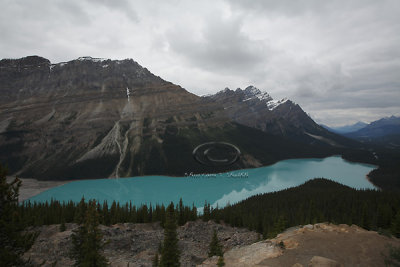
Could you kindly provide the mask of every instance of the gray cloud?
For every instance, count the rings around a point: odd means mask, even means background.
[[[117,1],[105,0],[72,0],[68,1],[52,0],[0,0],[1,15],[0,20],[0,58],[16,58],[34,54],[46,57],[55,62],[70,60],[85,55],[115,59],[132,58],[166,80],[176,83],[197,94],[213,93],[227,86],[232,88],[243,87],[252,84],[268,92],[275,98],[288,97],[299,104],[318,121],[333,125],[360,120],[372,120],[387,115],[400,115],[400,55],[400,0],[361,0],[349,1],[289,0],[273,1],[265,0],[243,1],[236,0],[170,1],[139,0],[134,2],[126,0]]]
[[[137,13],[134,9],[130,1],[126,0],[117,0],[119,1],[111,0],[85,0],[89,3],[94,6],[98,5],[99,6],[103,6],[106,8],[120,12],[126,16],[128,18],[134,22],[139,22],[139,18]]]
[[[182,56],[190,65],[194,65],[208,71],[218,71],[222,73],[231,72],[237,73],[238,72],[248,72],[260,67],[260,64],[266,61],[268,56],[271,52],[264,43],[251,40],[244,34],[240,30],[242,21],[238,19],[223,20],[219,18],[212,18],[207,20],[202,30],[198,32],[198,36],[190,35],[191,28],[177,27],[167,33],[167,40],[172,51],[178,55]]]

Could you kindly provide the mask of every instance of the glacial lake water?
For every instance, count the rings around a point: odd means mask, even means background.
[[[228,203],[233,204],[256,194],[277,191],[302,184],[308,180],[315,178],[323,177],[357,189],[367,188],[372,189],[376,188],[365,178],[367,174],[377,166],[349,162],[336,155],[328,158],[318,159],[298,159],[284,160],[269,166],[251,169],[238,170],[226,173],[198,175],[194,174],[183,177],[152,176],[112,179],[103,179],[75,181],[50,189],[30,198],[29,201],[44,202],[53,199],[63,201],[73,200],[78,203],[83,196],[87,199],[97,199],[101,203],[106,200],[110,203],[114,200],[123,203],[131,201],[134,205],[147,204],[168,204],[172,201],[177,204],[181,196],[185,205],[195,205],[201,211],[206,201],[212,205],[222,207]]]

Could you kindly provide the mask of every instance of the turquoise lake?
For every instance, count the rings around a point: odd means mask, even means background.
[[[277,191],[287,188],[300,185],[310,179],[323,177],[357,189],[367,188],[372,189],[376,188],[365,178],[367,174],[377,166],[347,162],[337,155],[328,158],[318,159],[298,159],[284,160],[269,166],[251,169],[246,169],[217,174],[189,174],[185,177],[152,176],[112,179],[83,180],[71,182],[45,191],[29,199],[30,201],[43,202],[53,199],[63,201],[73,200],[78,203],[84,195],[86,200],[91,199],[97,199],[101,203],[106,199],[109,203],[114,200],[124,203],[131,201],[134,205],[147,204],[168,204],[172,201],[176,204],[182,196],[185,205],[195,205],[200,211],[206,201],[212,205],[222,207],[228,203],[232,204],[256,194]]]

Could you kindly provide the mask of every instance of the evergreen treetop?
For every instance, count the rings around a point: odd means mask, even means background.
[[[166,214],[166,220],[164,226],[164,242],[162,248],[160,264],[161,267],[176,267],[180,266],[180,252],[178,246],[177,229],[175,213],[174,209],[174,205],[171,201],[171,204],[167,207]]]
[[[222,247],[219,242],[216,230],[214,228],[213,232],[212,239],[209,246],[209,250],[208,255],[209,257],[216,256],[223,256]]]
[[[72,236],[73,247],[72,248],[71,254],[75,260],[75,266],[95,267],[99,267],[108,266],[107,259],[102,255],[102,251],[104,247],[102,240],[102,234],[98,228],[99,222],[99,216],[97,212],[96,205],[96,201],[90,201],[87,209],[83,224],[78,229]]]
[[[19,212],[18,211],[18,201],[19,189],[21,185],[21,181],[16,177],[10,184],[6,181],[7,169],[0,165],[0,245],[0,262],[1,266],[29,266],[32,264],[22,259],[22,254],[29,249],[33,243],[37,235],[34,233],[29,233],[21,234],[24,229],[24,225]]]

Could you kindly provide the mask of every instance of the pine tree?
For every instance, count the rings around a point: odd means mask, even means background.
[[[73,247],[72,248],[71,255],[75,260],[75,266],[96,267],[108,266],[107,260],[102,254],[102,250],[104,246],[102,242],[102,234],[98,228],[99,222],[99,216],[96,209],[96,201],[92,200],[94,201],[90,201],[87,209],[83,224],[78,229],[72,236]]]
[[[111,220],[109,214],[108,204],[107,201],[104,201],[103,205],[103,209],[102,211],[103,213],[102,218],[103,216],[103,221],[104,225],[110,226],[109,225],[111,224]]]
[[[393,221],[392,222],[392,230],[391,228],[393,235],[394,235],[399,238],[400,236],[400,209],[396,214],[396,215]]]
[[[209,246],[209,250],[208,255],[209,257],[216,256],[223,256],[222,247],[219,242],[216,230],[214,228],[213,232],[212,239]]]
[[[66,230],[66,226],[64,221],[62,221],[62,223],[60,225],[59,231],[62,232],[64,232]]]
[[[190,219],[191,221],[195,221],[197,218],[197,209],[195,205],[194,204],[193,202],[192,206],[192,210],[190,215]]]
[[[281,216],[274,222],[273,226],[273,230],[270,234],[271,239],[272,238],[276,236],[284,230],[285,230],[286,222],[285,218],[282,216]]]
[[[164,242],[162,248],[160,264],[161,267],[175,267],[180,266],[180,252],[178,247],[177,228],[175,216],[174,206],[172,202],[167,208],[166,213],[166,218],[164,228]]]
[[[29,249],[33,243],[35,238],[37,235],[32,233],[22,234],[24,226],[17,208],[18,206],[18,201],[19,189],[21,185],[21,181],[16,177],[9,185],[6,180],[7,170],[0,165],[0,245],[0,262],[1,266],[31,266],[30,262],[24,261],[21,257],[25,251]]]
[[[158,267],[159,265],[159,258],[158,253],[156,253],[153,259],[152,267],[153,266],[154,267]]]
[[[203,213],[203,221],[209,221],[211,213],[210,207],[210,203],[209,205],[206,201],[204,206]]]
[[[86,206],[85,199],[83,196],[77,207],[75,210],[74,222],[79,223],[77,224],[82,224],[85,218],[86,210]]]
[[[217,265],[218,267],[222,267],[226,265],[225,264],[223,256],[220,256],[218,260]]]
[[[184,213],[184,208],[182,199],[181,197],[179,202],[179,206],[178,215],[179,213],[178,221],[178,225],[182,226],[182,224],[183,226],[185,222]]]

